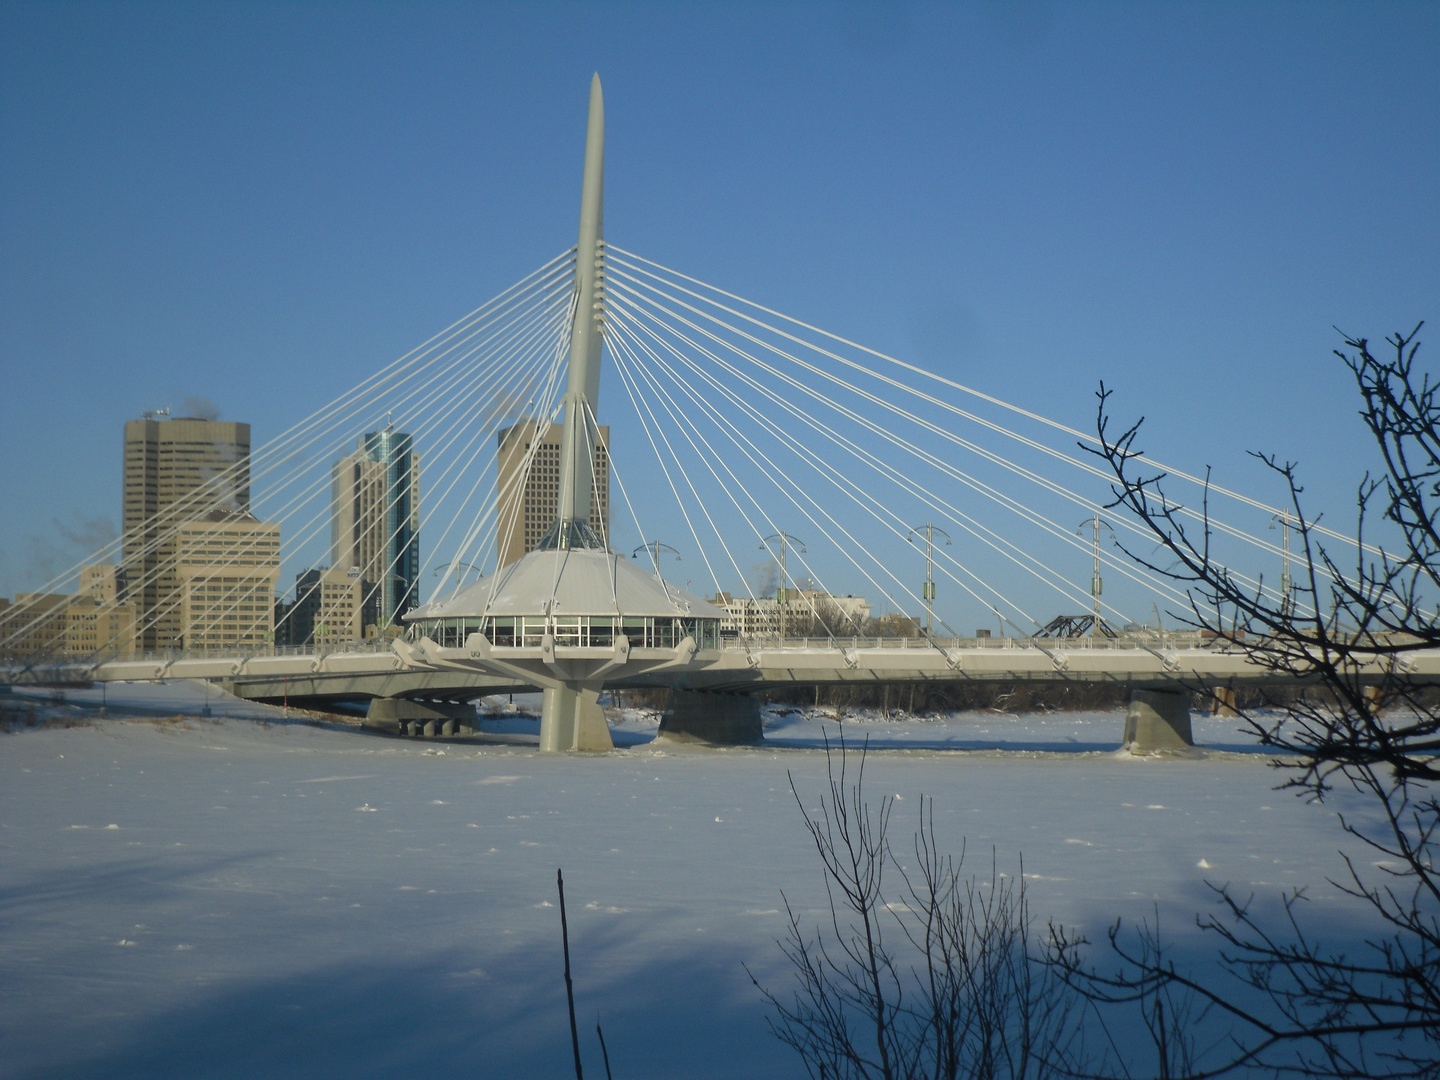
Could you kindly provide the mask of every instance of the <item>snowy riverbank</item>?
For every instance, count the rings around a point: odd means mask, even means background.
[[[799,713],[769,715],[766,747],[722,750],[654,745],[654,716],[629,714],[615,727],[620,750],[610,755],[540,757],[525,745],[421,742],[288,722],[272,711],[243,719],[109,719],[87,723],[78,709],[73,722],[0,735],[0,1051],[9,1077],[225,1077],[558,1076],[569,1070],[554,869],[565,867],[579,1011],[590,1069],[601,1071],[592,1027],[602,1020],[616,1077],[799,1076],[799,1061],[766,1031],[764,1011],[740,964],[776,984],[786,977],[775,950],[781,891],[812,912],[824,897],[786,774],[809,802],[818,796],[826,769],[820,733],[836,724]],[[1354,907],[1323,880],[1337,873],[1335,812],[1272,790],[1279,778],[1230,721],[1197,718],[1197,739],[1218,750],[1197,761],[1127,759],[1117,753],[1123,716],[1113,712],[844,722],[847,738],[871,735],[870,792],[900,795],[894,826],[908,835],[920,792],[936,797],[937,827],[956,847],[967,838],[972,870],[988,873],[991,844],[1009,873],[1023,851],[1035,911],[1100,932],[1113,916],[1160,914],[1182,941],[1209,900],[1206,878],[1271,898],[1287,885],[1311,884],[1314,914],[1337,926]],[[530,719],[499,720],[523,742]]]

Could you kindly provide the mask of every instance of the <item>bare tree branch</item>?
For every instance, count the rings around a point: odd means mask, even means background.
[[[1122,966],[1114,976],[1100,973],[1081,958],[1084,942],[1052,929],[1052,962],[1097,1008],[1162,998],[1174,989],[1203,1004],[1208,1023],[1226,1025],[1224,1041],[1213,1044],[1182,1073],[1193,1080],[1257,1067],[1279,1075],[1406,1078],[1440,1076],[1440,879],[1435,858],[1440,806],[1430,788],[1440,776],[1440,708],[1435,691],[1411,677],[1406,656],[1440,646],[1434,598],[1440,581],[1440,389],[1416,367],[1418,327],[1387,339],[1394,358],[1376,359],[1364,338],[1346,338],[1340,356],[1356,379],[1364,420],[1379,447],[1384,473],[1366,476],[1358,490],[1354,551],[1347,557],[1329,551],[1304,510],[1296,463],[1255,454],[1286,483],[1301,570],[1293,593],[1248,589],[1212,554],[1208,497],[1198,533],[1187,532],[1180,508],[1163,491],[1164,473],[1148,472],[1137,443],[1140,421],[1113,437],[1107,390],[1101,385],[1097,413],[1098,451],[1113,473],[1111,509],[1125,509],[1147,529],[1161,555],[1129,557],[1184,588],[1190,603],[1189,621],[1277,675],[1308,681],[1317,692],[1241,714],[1261,743],[1279,752],[1284,787],[1321,801],[1337,783],[1350,786],[1379,811],[1378,824],[1341,817],[1343,831],[1377,855],[1378,886],[1346,855],[1346,877],[1331,884],[1365,903],[1384,929],[1355,955],[1329,950],[1303,927],[1304,889],[1283,896],[1283,927],[1272,931],[1224,886],[1214,886],[1221,914],[1199,918],[1199,927],[1217,936],[1224,970],[1255,994],[1245,997],[1181,973],[1166,959],[1157,930],[1142,925],[1131,939],[1112,926],[1108,945]],[[1375,546],[1365,535],[1376,508],[1401,534],[1396,553]]]

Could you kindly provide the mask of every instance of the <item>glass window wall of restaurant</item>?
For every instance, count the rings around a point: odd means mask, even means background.
[[[717,649],[720,643],[719,619],[653,616],[631,617],[568,615],[550,616],[525,616],[422,619],[411,622],[407,635],[412,642],[426,637],[443,648],[463,648],[469,634],[482,633],[497,648],[539,648],[547,632],[553,634],[557,648],[612,648],[619,634],[628,638],[632,648],[674,649],[688,636],[695,640],[697,649]]]

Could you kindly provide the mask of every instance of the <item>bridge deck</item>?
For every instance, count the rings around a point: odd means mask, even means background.
[[[653,672],[642,670],[675,657],[669,649],[633,649],[628,663],[616,668],[605,684],[614,688],[677,687],[702,690],[747,691],[785,684],[966,681],[1035,682],[1065,681],[1121,683],[1142,686],[1193,684],[1273,685],[1296,681],[1255,664],[1242,649],[1202,642],[1194,634],[1181,639],[1072,639],[1042,642],[1031,639],[932,639],[914,638],[732,642]],[[423,651],[403,657],[393,647],[243,656],[165,655],[110,660],[99,663],[52,662],[0,668],[0,682],[48,683],[198,679],[224,682],[242,696],[353,699],[394,696],[469,699],[485,694],[526,688],[527,684],[508,672],[487,668],[472,652],[425,643]],[[1409,653],[1395,671],[1410,682],[1440,683],[1440,650]],[[562,661],[605,660],[610,649],[557,649],[549,655]],[[506,659],[534,664],[544,658],[542,649],[502,650]],[[1379,662],[1361,676],[1377,682],[1388,676],[1385,663]]]

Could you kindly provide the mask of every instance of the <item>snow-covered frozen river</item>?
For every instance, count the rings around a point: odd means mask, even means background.
[[[803,1076],[798,1060],[767,1031],[765,1010],[741,963],[775,985],[786,978],[775,947],[783,890],[800,909],[816,912],[824,893],[786,774],[813,806],[825,780],[820,718],[773,715],[765,747],[722,750],[653,745],[654,723],[634,718],[618,727],[615,754],[541,757],[526,745],[412,742],[322,727],[251,719],[109,720],[0,734],[0,1074],[9,1077],[563,1077],[571,1074],[554,872],[564,867],[578,1008],[588,1071],[603,1076],[593,1025],[602,1021],[616,1078]],[[1354,906],[1324,880],[1339,873],[1334,811],[1273,790],[1279,778],[1228,721],[1197,718],[1197,740],[1217,750],[1200,760],[1130,759],[1117,754],[1123,716],[1115,712],[844,723],[848,739],[871,735],[867,788],[900,797],[893,824],[904,847],[921,793],[935,797],[938,829],[956,848],[968,841],[968,867],[988,877],[991,845],[1012,874],[1022,852],[1034,911],[1100,933],[1114,916],[1160,915],[1182,941],[1210,901],[1206,879],[1266,896],[1309,882],[1316,915],[1339,926]]]

